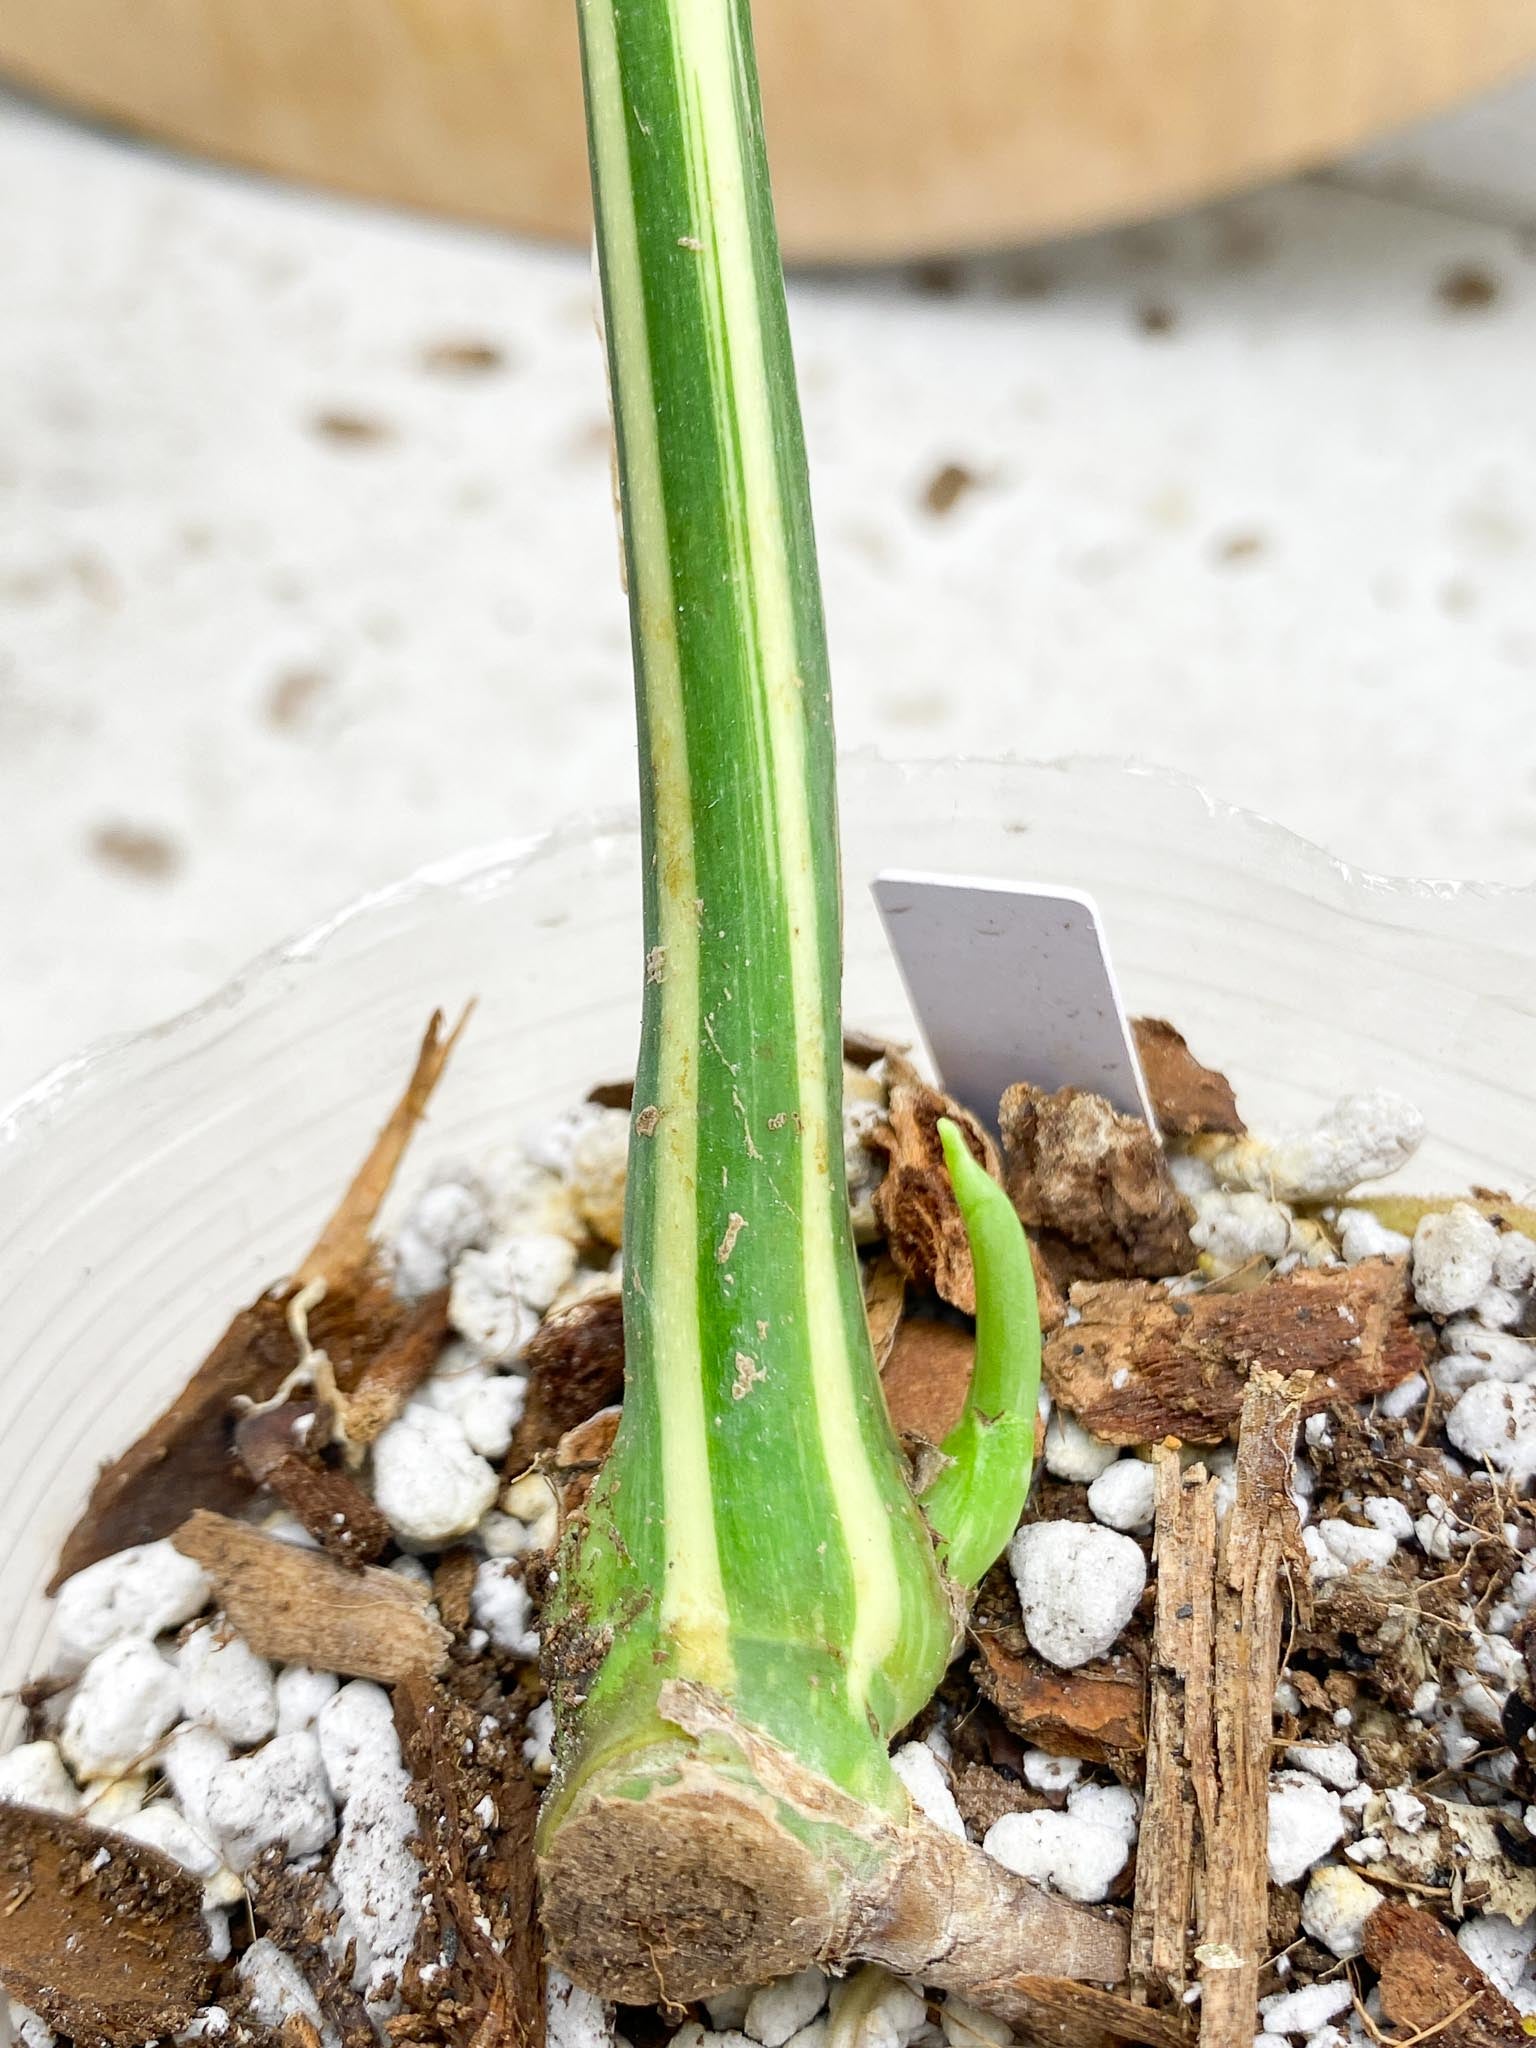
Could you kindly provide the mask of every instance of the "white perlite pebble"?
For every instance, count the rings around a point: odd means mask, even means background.
[[[9,2000],[8,2005],[9,2023],[21,2048],[51,2048],[56,2038],[48,2024],[39,2015],[15,2000]]]
[[[1346,1207],[1339,1211],[1336,1220],[1343,1260],[1351,1265],[1372,1257],[1404,1257],[1410,1252],[1411,1238],[1386,1226],[1370,1210]]]
[[[1467,1317],[1453,1319],[1441,1332],[1442,1351],[1430,1370],[1437,1389],[1452,1402],[1472,1385],[1491,1380],[1513,1383],[1529,1381],[1536,1372],[1536,1346],[1508,1331],[1488,1329]]]
[[[1426,1556],[1438,1561],[1448,1561],[1454,1548],[1465,1542],[1465,1533],[1460,1530],[1451,1510],[1440,1496],[1430,1495],[1426,1511],[1415,1519],[1415,1537]]]
[[[1067,1812],[1076,1819],[1092,1823],[1118,1835],[1129,1847],[1137,1841],[1139,1823],[1139,1805],[1136,1795],[1123,1786],[1090,1782],[1079,1786],[1068,1795]]]
[[[400,1417],[382,1432],[373,1448],[373,1490],[375,1502],[398,1539],[425,1548],[438,1548],[469,1532],[494,1502],[499,1485],[495,1469],[471,1448],[455,1418],[414,1400]]]
[[[527,1734],[523,1744],[523,1754],[535,1776],[547,1776],[553,1770],[554,1723],[552,1703],[546,1699],[540,1702],[529,1714],[526,1722]],[[717,2019],[716,2024],[728,2024]]]
[[[1017,1585],[1027,1638],[1036,1652],[1059,1668],[1073,1668],[1107,1653],[1128,1622],[1145,1587],[1146,1567],[1141,1548],[1127,1536],[1093,1524],[1046,1522],[1021,1527],[1009,1544],[1009,1562]]]
[[[81,1805],[81,1795],[66,1769],[58,1748],[52,1741],[40,1740],[20,1745],[0,1755],[0,1804],[20,1804],[68,1814],[78,1812]]]
[[[532,1659],[538,1655],[539,1636],[531,1624],[531,1602],[520,1572],[505,1560],[489,1559],[478,1565],[471,1592],[471,1613],[476,1625],[485,1630],[497,1649],[515,1658]]]
[[[1268,1861],[1271,1880],[1277,1884],[1290,1884],[1299,1880],[1341,1840],[1347,1828],[1338,1793],[1322,1785],[1318,1780],[1304,1773],[1284,1772],[1271,1777],[1268,1806]]]
[[[1479,1462],[1485,1459],[1494,1470],[1520,1484],[1536,1475],[1536,1388],[1487,1380],[1466,1390],[1446,1419],[1446,1431],[1452,1443],[1470,1459]]]
[[[269,1938],[261,1937],[244,1952],[236,1967],[256,2019],[275,2033],[281,2032],[285,2020],[295,2016],[303,2018],[319,2033],[324,2048],[337,2048],[339,2034],[323,2020],[315,1993],[291,1958]]]
[[[1094,1480],[1119,1458],[1118,1449],[1094,1437],[1069,1413],[1058,1407],[1053,1410],[1047,1426],[1044,1449],[1044,1464],[1052,1476],[1065,1481],[1086,1484]]]
[[[500,1365],[514,1360],[538,1328],[538,1312],[514,1290],[500,1248],[487,1252],[467,1251],[455,1267],[449,1301],[449,1321],[482,1360]]]
[[[1037,1748],[1029,1748],[1024,1753],[1022,1764],[1025,1780],[1034,1789],[1044,1791],[1062,1791],[1073,1785],[1081,1774],[1082,1764],[1078,1758],[1053,1756]]]
[[[1444,1318],[1469,1310],[1492,1281],[1499,1234],[1493,1224],[1468,1204],[1458,1202],[1445,1212],[1428,1214],[1420,1220],[1413,1237],[1413,1286],[1418,1305],[1429,1313]]]
[[[1494,1282],[1501,1288],[1517,1294],[1536,1286],[1536,1241],[1517,1231],[1506,1231],[1500,1235],[1494,1263]]]
[[[1330,1982],[1317,1982],[1292,1992],[1279,1994],[1261,2000],[1259,2007],[1267,2032],[1288,2036],[1309,2036],[1350,2007],[1353,2000],[1353,1986],[1343,1978]]]
[[[1074,1814],[1044,1810],[1002,1816],[987,1832],[983,1842],[985,1852],[1014,1873],[1045,1885],[1072,1899],[1090,1903],[1102,1901],[1127,1861],[1130,1847],[1121,1831]]]
[[[1391,1534],[1399,1543],[1411,1541],[1414,1535],[1413,1517],[1405,1504],[1396,1498],[1384,1496],[1368,1496],[1362,1501],[1361,1511],[1372,1526]]]
[[[1341,1098],[1313,1131],[1288,1137],[1267,1148],[1254,1148],[1251,1169],[1243,1175],[1246,1184],[1283,1202],[1320,1201],[1341,1198],[1362,1182],[1381,1178],[1406,1163],[1423,1139],[1424,1121],[1417,1109],[1403,1098],[1383,1089]]]
[[[204,1879],[212,1878],[221,1866],[221,1858],[216,1846],[203,1834],[169,1801],[160,1800],[143,1807],[135,1813],[113,1822],[113,1831],[158,1850],[193,1874]]]
[[[1316,1525],[1319,1534],[1330,1553],[1349,1569],[1383,1568],[1391,1563],[1397,1548],[1397,1537],[1389,1531],[1378,1527],[1362,1528],[1341,1519],[1325,1518]]]
[[[214,1772],[204,1803],[208,1827],[222,1844],[227,1862],[237,1871],[246,1870],[267,1847],[279,1845],[286,1860],[320,1849],[335,1833],[335,1813],[319,1743],[311,1730],[276,1738],[250,1756],[234,1759]]]
[[[622,1233],[630,1120],[626,1111],[605,1109],[579,1133],[572,1147],[567,1179],[579,1213],[595,1235],[613,1247],[622,1243]]]
[[[179,1716],[180,1686],[176,1670],[148,1639],[131,1636],[106,1648],[87,1665],[66,1711],[60,1735],[60,1748],[78,1779],[121,1776],[149,1755]]]
[[[212,1834],[207,1818],[207,1795],[214,1776],[230,1759],[230,1746],[212,1729],[198,1724],[182,1724],[163,1743],[156,1757],[156,1764],[170,1786],[180,1811],[205,1835]]]
[[[504,1491],[500,1504],[503,1510],[523,1524],[526,1533],[524,1550],[549,1549],[557,1537],[559,1524],[559,1502],[548,1479],[538,1472],[529,1472],[512,1482]]]
[[[284,1668],[275,1679],[278,1734],[292,1733],[313,1727],[321,1710],[338,1690],[340,1682],[335,1673],[314,1670],[303,1665],[291,1665]]]
[[[755,1995],[755,1986],[737,1986],[712,1995],[703,2000],[712,2028],[721,2031],[740,2031],[751,1998]]]
[[[1317,1745],[1295,1745],[1285,1751],[1286,1762],[1337,1791],[1347,1792],[1359,1784],[1359,1763],[1353,1751],[1346,1743]]]
[[[557,1968],[551,1967],[547,1974],[546,2011],[548,2048],[609,2048],[614,2039],[612,2010],[593,1994],[575,1985]]]
[[[742,2023],[743,2031],[763,2048],[782,2048],[820,2013],[826,2003],[829,1989],[827,1980],[819,1969],[810,1968],[796,1974],[778,1979],[756,1990],[746,2007]]]
[[[409,1795],[411,1778],[398,1761],[398,1746],[394,1766],[380,1777],[356,1783],[344,1807],[330,1874],[343,1908],[337,1943],[357,1942],[354,1986],[371,1998],[385,1997],[408,1957],[418,1926],[421,1871],[412,1846],[418,1823]]]
[[[1428,1383],[1424,1374],[1416,1373],[1378,1398],[1378,1408],[1382,1414],[1392,1419],[1401,1420],[1413,1413],[1428,1392]]]
[[[1486,1914],[1468,1917],[1457,1931],[1458,1943],[1471,1962],[1524,2014],[1536,2009],[1536,1988],[1522,1982],[1536,1937],[1536,1919],[1517,1926],[1502,1915]]]
[[[380,1686],[364,1679],[346,1683],[321,1709],[315,1725],[321,1756],[332,1791],[338,1800],[346,1800],[358,1784],[371,1773],[389,1768],[400,1756],[389,1694]]]
[[[132,1636],[155,1636],[191,1618],[206,1604],[212,1587],[202,1567],[179,1553],[168,1539],[132,1547],[100,1560],[64,1581],[56,1597],[53,1616],[65,1668],[76,1669],[117,1641]]]
[[[938,1759],[925,1742],[915,1741],[904,1745],[892,1754],[892,1764],[917,1809],[934,1825],[963,1840],[965,1829],[948,1780]],[[766,2041],[766,2036],[756,2035],[757,2039]],[[747,2032],[756,2032],[749,2023]]]
[[[1365,1921],[1381,1902],[1383,1895],[1354,1870],[1344,1866],[1329,1866],[1313,1871],[1304,1899],[1301,1914],[1302,1925],[1306,1932],[1342,1960],[1361,1954]]]
[[[276,1688],[271,1664],[256,1655],[241,1638],[216,1625],[206,1625],[191,1632],[176,1654],[182,1689],[182,1711],[186,1719],[208,1725],[235,1747],[248,1748],[264,1741],[276,1731],[278,1710]]]
[[[940,2019],[941,2028],[948,2048],[990,2048],[1007,2048],[1013,2039],[1012,2031],[1006,2023],[967,2002],[953,1992],[946,1996]]]
[[[851,1976],[833,1984],[830,1993],[831,2030],[846,2048],[908,2048],[927,2022],[924,2001],[905,1984],[877,1966],[866,1965]]]
[[[499,1461],[510,1447],[514,1430],[522,1415],[526,1397],[525,1380],[508,1376],[496,1376],[485,1380],[471,1391],[458,1410],[459,1424],[471,1449],[488,1460]]]
[[[443,1287],[461,1255],[484,1240],[489,1225],[483,1195],[473,1181],[447,1178],[425,1190],[408,1213],[396,1237],[394,1249],[394,1281],[396,1292],[407,1299],[418,1299]]]
[[[1292,1219],[1289,1211],[1257,1192],[1214,1189],[1195,1198],[1196,1220],[1190,1230],[1191,1242],[1223,1272],[1230,1272],[1257,1259],[1276,1260],[1285,1254],[1291,1239]]]
[[[1151,1528],[1155,1510],[1156,1478],[1154,1466],[1146,1460],[1122,1457],[1106,1467],[1088,1488],[1088,1506],[1096,1520],[1113,1529],[1126,1533],[1138,1533]]]
[[[1287,2048],[1287,2036],[1266,2031],[1261,2031],[1254,2036],[1253,2048]]]

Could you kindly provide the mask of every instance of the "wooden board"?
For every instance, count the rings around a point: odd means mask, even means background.
[[[1001,245],[1141,216],[1306,165],[1500,80],[1536,58],[1536,0],[757,0],[757,15],[771,151],[787,250],[798,258],[859,260]],[[574,51],[574,0],[0,0],[0,66],[25,85],[121,123],[221,157],[348,191],[562,238],[585,233],[586,171]]]

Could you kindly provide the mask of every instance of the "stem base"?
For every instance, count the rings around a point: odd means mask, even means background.
[[[553,1951],[572,1979],[619,2002],[683,2004],[739,1984],[758,1983],[814,1965],[835,1971],[869,1960],[994,2007],[1008,2001],[1009,1980],[1033,1971],[1113,1983],[1125,1974],[1128,1941],[1122,1924],[1017,1879],[969,1844],[920,1820],[899,1824],[810,1772],[779,1745],[740,1724],[708,1689],[676,1681],[662,1688],[661,1715],[678,1735],[588,1778],[543,1844],[540,1871],[545,1923]]]

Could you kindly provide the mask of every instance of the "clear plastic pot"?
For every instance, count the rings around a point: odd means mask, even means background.
[[[638,845],[632,821],[618,817],[467,855],[369,898],[253,967],[202,1007],[160,1028],[88,1053],[56,1070],[0,1120],[0,1691],[8,1693],[46,1661],[45,1578],[98,1465],[121,1450],[176,1390],[236,1310],[287,1270],[308,1244],[398,1090],[430,1009],[480,1003],[404,1176],[407,1185],[434,1161],[483,1155],[538,1115],[630,1070],[641,975]],[[1350,1087],[1391,1086],[1421,1104],[1431,1137],[1407,1178],[1427,1192],[1480,1182],[1523,1193],[1536,1155],[1536,892],[1389,882],[1358,874],[1272,826],[1214,804],[1189,784],[1096,764],[884,763],[858,758],[844,768],[848,1019],[870,1030],[910,1037],[912,1024],[866,886],[883,865],[1065,882],[1099,897],[1131,1009],[1167,1015],[1233,1079],[1248,1118],[1262,1130],[1309,1119]]]

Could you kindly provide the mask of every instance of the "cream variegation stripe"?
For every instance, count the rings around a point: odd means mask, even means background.
[[[652,785],[659,935],[665,966],[660,985],[659,1123],[647,1142],[666,1148],[669,1161],[655,1173],[647,1310],[664,1339],[653,1346],[664,1508],[665,1571],[660,1620],[691,1675],[723,1689],[730,1680],[729,1615],[714,1521],[704,1392],[698,1368],[701,1346],[695,1252],[700,1238],[697,1178],[697,1049],[701,1039],[697,894],[684,701],[638,229],[634,211],[622,79],[611,0],[591,0],[584,12],[585,51],[597,185],[602,197],[604,312],[612,345],[626,368],[614,394],[625,457],[624,511],[633,602],[639,607]]]
[[[817,876],[808,795],[795,600],[786,547],[771,393],[752,243],[747,164],[735,109],[747,100],[734,75],[745,59],[735,40],[732,12],[715,0],[670,0],[688,65],[681,92],[695,201],[695,233],[718,270],[719,302],[706,298],[706,317],[716,328],[711,353],[722,416],[735,415],[739,441],[725,455],[740,471],[731,478],[731,547],[736,575],[756,594],[756,641],[747,651],[757,666],[760,701],[766,706],[775,849],[788,929],[801,1143],[802,1270],[820,1442],[854,1582],[854,1634],[847,1648],[849,1695],[861,1705],[873,1675],[898,1642],[903,1585],[890,1515],[865,1453],[840,1271],[847,1217],[834,1213],[829,1159],[842,1134],[830,1130]]]

